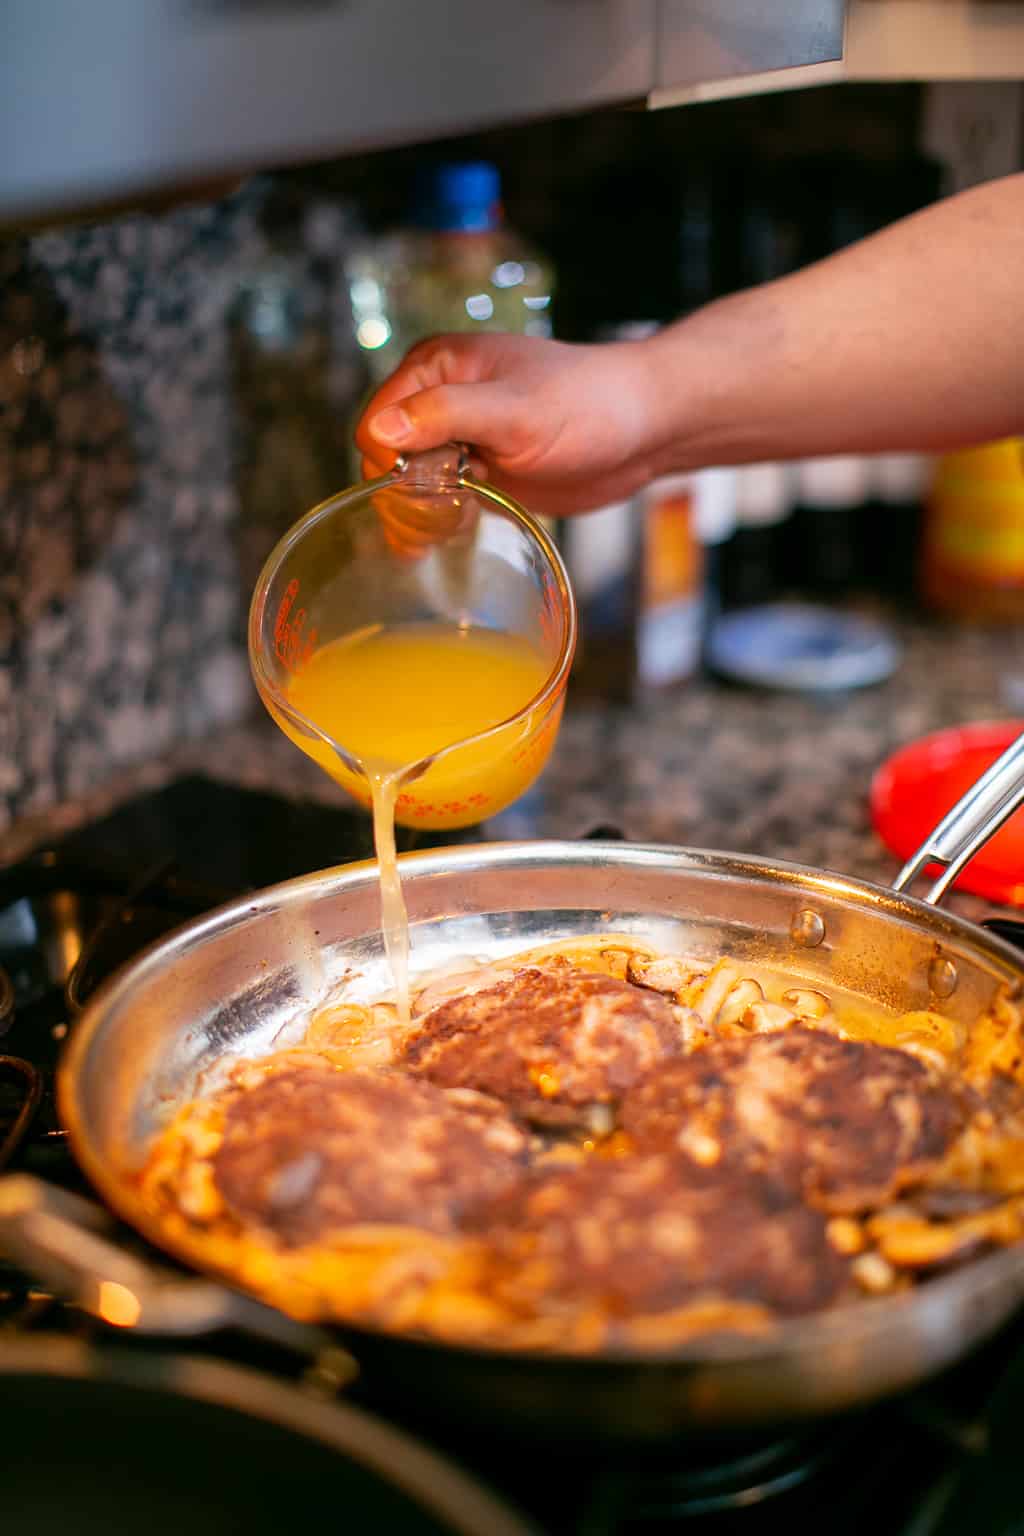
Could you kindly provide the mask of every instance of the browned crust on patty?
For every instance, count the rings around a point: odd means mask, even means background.
[[[642,991],[609,975],[539,969],[530,967],[489,988],[447,1000],[424,1018],[405,1044],[399,1065],[440,1085],[467,1087],[498,1097],[512,1112],[544,1126],[568,1126],[580,1122],[588,1106],[613,1103],[650,1068],[673,1057],[680,1049],[680,1025],[672,1005],[659,995]]]
[[[344,1227],[360,1223],[402,1224],[439,1233],[453,1232],[461,1218],[476,1202],[494,1198],[520,1177],[527,1153],[527,1135],[497,1105],[473,1095],[452,1094],[412,1078],[303,1066],[278,1072],[232,1098],[226,1110],[222,1140],[213,1160],[214,1181],[227,1207],[238,1220],[256,1224],[288,1246],[322,1240]]]
[[[905,1184],[919,1178],[938,1163],[964,1124],[968,1108],[963,1091],[951,1080],[938,1077],[906,1053],[869,1042],[842,1039],[798,1026],[783,1032],[714,1042],[691,1056],[670,1063],[635,1086],[625,1097],[620,1111],[623,1130],[640,1151],[672,1152],[703,1166],[743,1168],[784,1178],[813,1203],[834,1212],[853,1212],[883,1203]]]
[[[554,1301],[595,1303],[616,1317],[669,1311],[702,1300],[722,1299],[754,1303],[786,1315],[810,1311],[833,1302],[846,1283],[849,1269],[827,1239],[825,1216],[801,1203],[793,1190],[772,1179],[748,1175],[708,1174],[676,1157],[655,1155],[591,1160],[572,1170],[533,1177],[477,1213],[475,1224],[487,1238],[495,1258],[494,1288],[505,1304],[528,1311]]]

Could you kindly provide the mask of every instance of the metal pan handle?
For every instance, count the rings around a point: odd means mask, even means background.
[[[943,871],[922,899],[935,906],[965,866],[1024,802],[1024,734],[1021,734],[970,788],[926,839],[893,881],[893,890],[904,891],[931,864],[943,865]]]
[[[334,1386],[343,1385],[356,1374],[357,1367],[328,1332],[300,1322],[216,1283],[176,1273],[129,1253],[108,1235],[112,1220],[100,1206],[24,1173],[0,1177],[0,1253],[59,1295],[109,1325],[143,1335],[166,1337],[196,1336],[231,1328],[314,1359],[319,1376],[335,1375]]]

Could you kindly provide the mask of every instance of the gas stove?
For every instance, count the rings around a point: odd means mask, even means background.
[[[870,1529],[873,1536],[1011,1536],[1024,1530],[1024,1491],[1016,1475],[1017,1428],[1024,1411],[1024,1320],[954,1371],[912,1395],[852,1418],[805,1425],[771,1438],[696,1443],[644,1462],[586,1458],[561,1446],[521,1448],[404,1419],[402,1426],[466,1466],[553,1536],[658,1536],[658,1532],[755,1536],[785,1527],[791,1536],[850,1536]],[[164,932],[234,895],[330,864],[365,857],[372,852],[369,824],[362,816],[190,777],[132,803],[0,874],[0,1170],[25,1170],[79,1193],[88,1193],[66,1145],[53,1101],[53,1073],[60,1047],[84,999],[106,975]],[[0,1261],[0,1340],[39,1331],[89,1335],[100,1326]],[[188,1348],[294,1376],[295,1365],[239,1340],[218,1337]],[[373,1381],[358,1381],[355,1398],[375,1408]],[[403,849],[452,840],[405,833]],[[133,1341],[120,1337],[117,1348],[130,1351]]]

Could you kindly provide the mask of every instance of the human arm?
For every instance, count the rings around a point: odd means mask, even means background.
[[[396,452],[422,451],[451,439],[471,441],[497,483],[538,511],[557,515],[619,499],[658,474],[701,466],[852,452],[938,450],[1024,431],[1024,175],[1017,174],[948,199],[793,275],[713,303],[644,342],[580,347],[500,335],[442,337],[416,347],[369,404],[356,435],[371,472],[390,464]],[[397,407],[409,427],[405,435],[386,437],[386,407]]]

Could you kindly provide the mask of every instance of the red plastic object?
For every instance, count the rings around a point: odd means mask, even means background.
[[[887,760],[876,773],[871,783],[870,804],[873,825],[887,846],[904,861],[910,856],[958,799],[1024,729],[1024,720],[979,723],[941,731],[907,745]],[[1016,812],[959,876],[954,886],[995,902],[1024,907],[1024,808]]]

